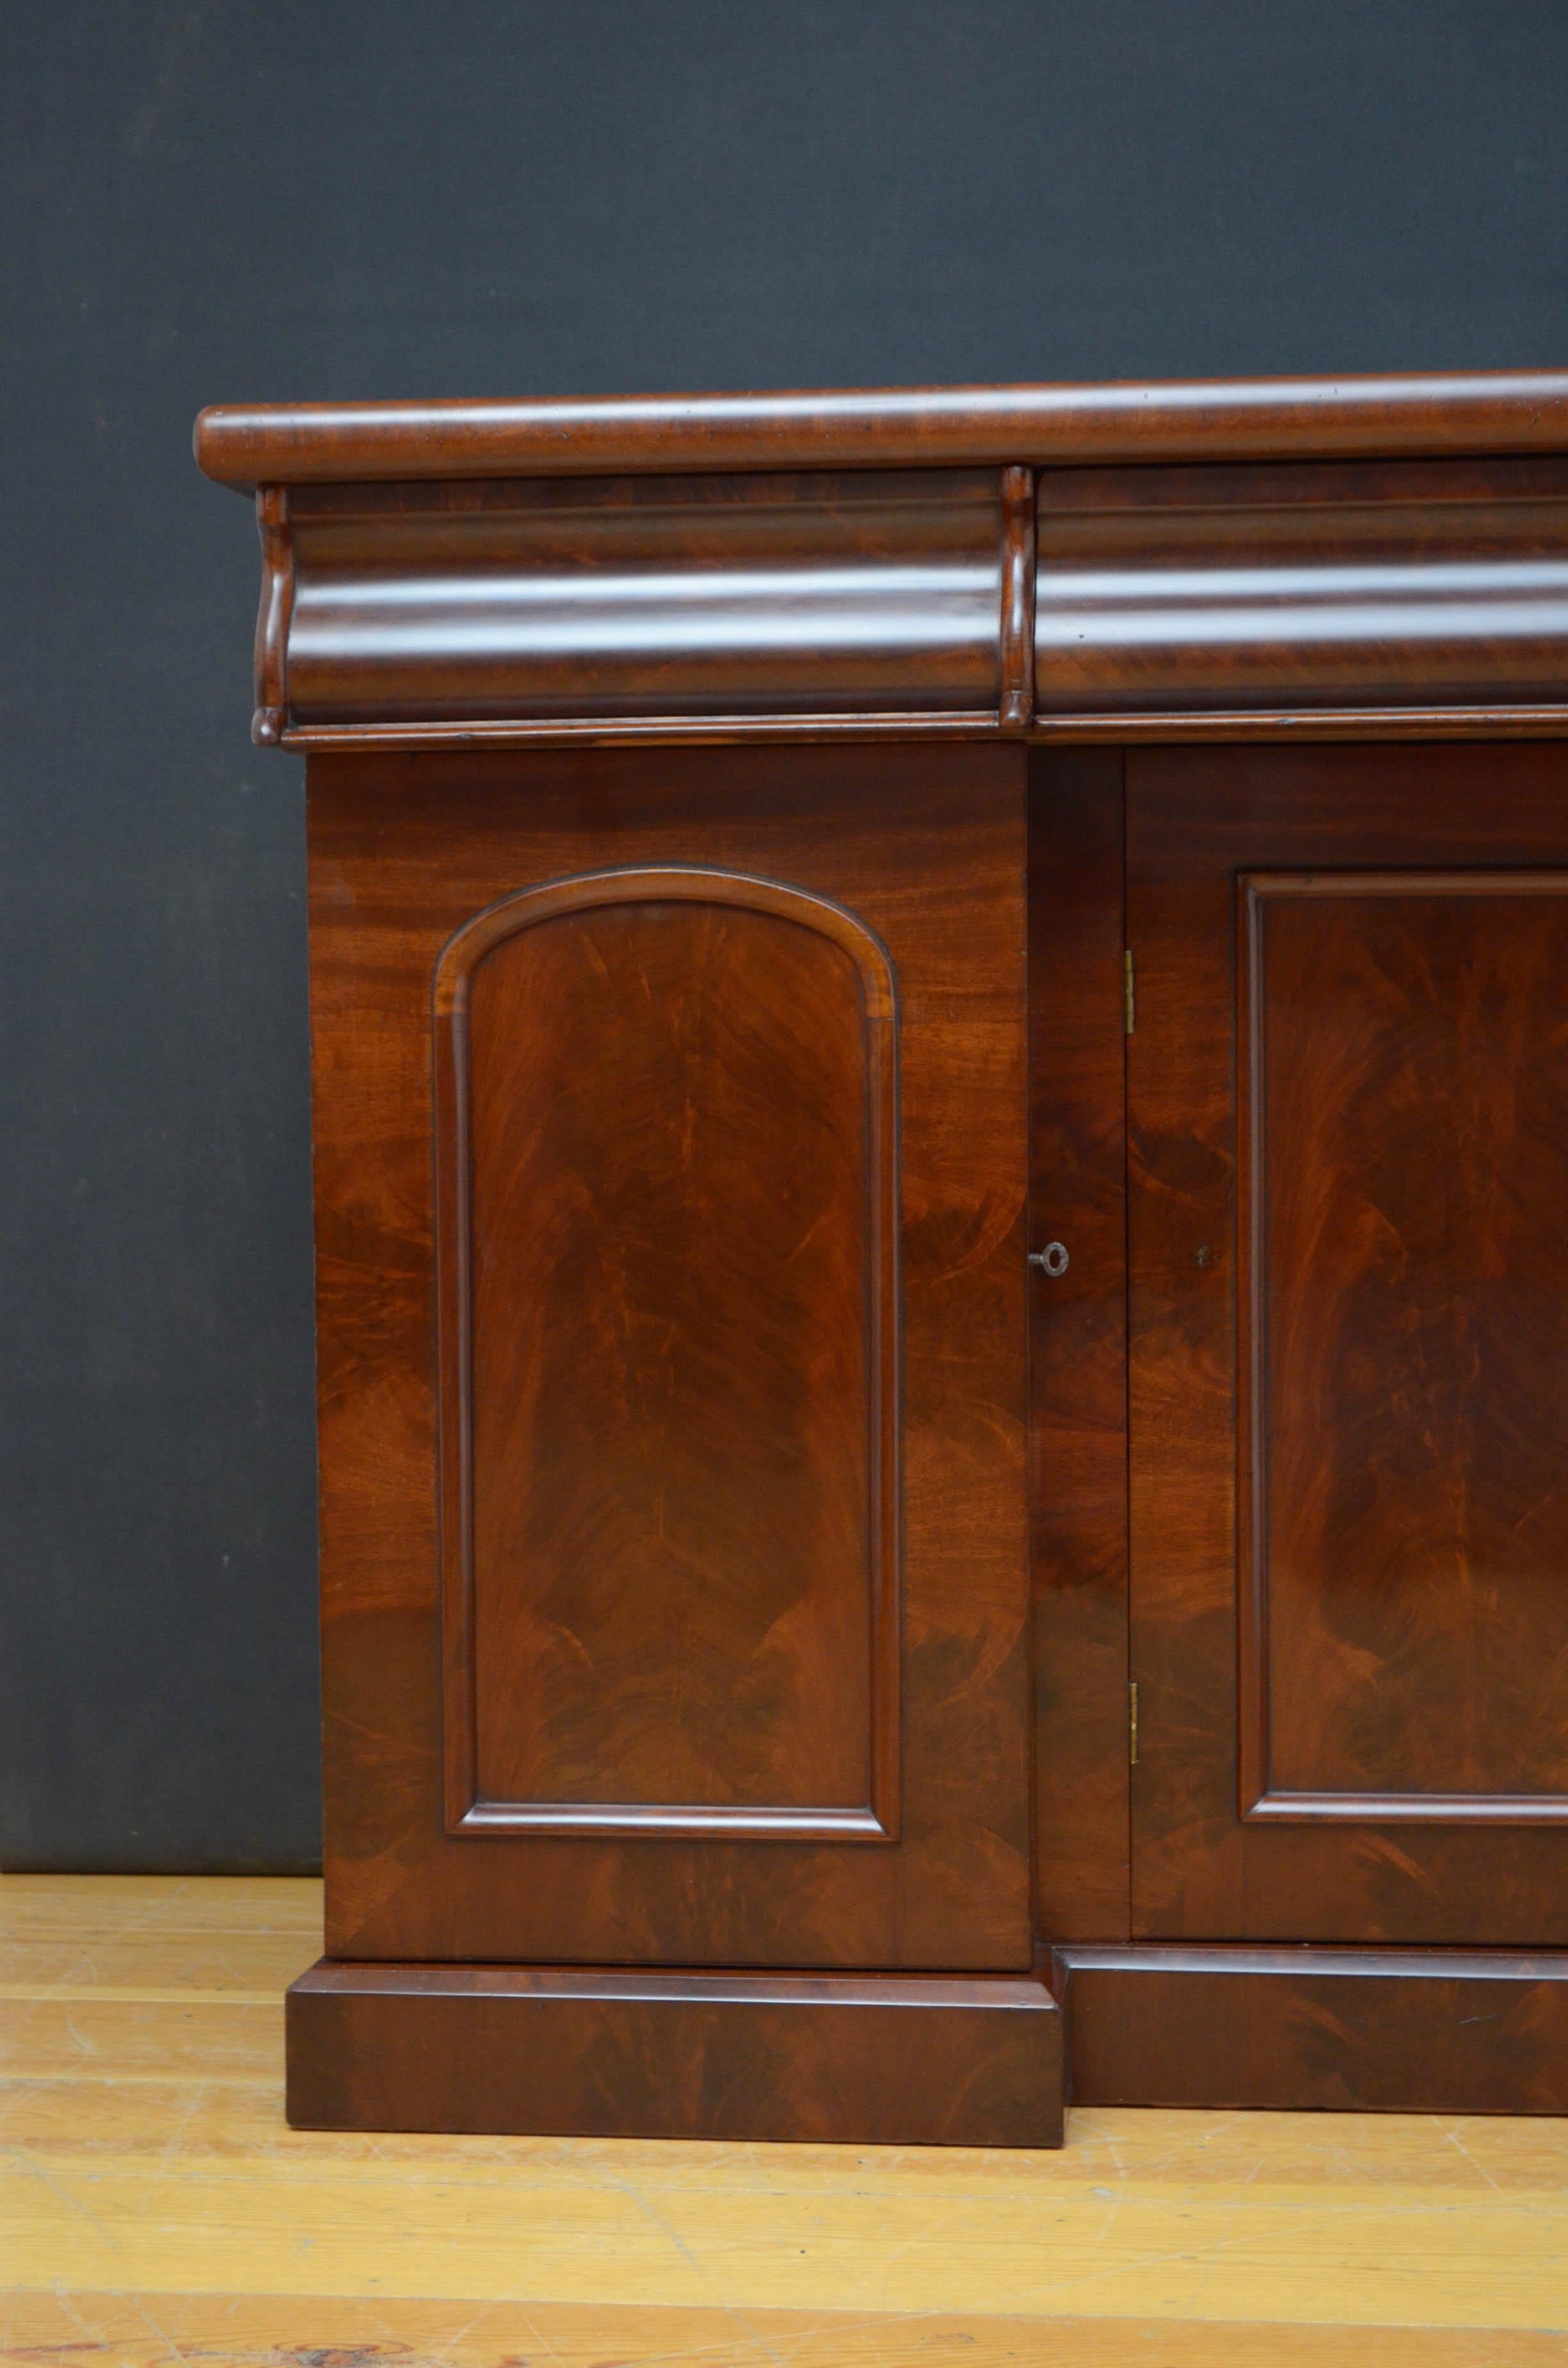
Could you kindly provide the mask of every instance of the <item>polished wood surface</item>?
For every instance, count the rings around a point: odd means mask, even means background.
[[[1082,2102],[1348,2109],[1459,2114],[1491,2112],[1562,2114],[1568,2110],[1568,1955],[1521,1956],[1500,1951],[1339,1951],[1321,1948],[1100,1947],[1068,1944],[1058,1952],[1053,1975],[1069,2018],[1073,2098]]]
[[[1541,371],[1210,381],[488,401],[214,405],[199,415],[193,436],[197,460],[210,478],[250,491],[256,484],[702,470],[1051,464],[1568,450],[1568,372]]]
[[[1141,751],[1128,757],[1129,934],[1137,964],[1137,1028],[1129,1041],[1132,1628],[1142,1746],[1133,1778],[1133,1932],[1140,1936],[1552,1947],[1568,1942],[1568,1837],[1546,1822],[1562,1788],[1562,1731],[1549,1673],[1561,1650],[1554,1523],[1561,1521],[1556,1198],[1563,1027],[1554,873],[1568,860],[1568,758],[1556,747]],[[1235,1084],[1245,1021],[1235,943],[1239,876],[1299,874],[1265,898],[1280,968],[1265,998],[1263,1037],[1279,1099],[1259,1105],[1266,1201],[1237,1206],[1247,1174]],[[1284,1817],[1239,1815],[1238,1652],[1247,1652],[1254,1746],[1268,1676],[1286,1782],[1316,1779],[1340,1797]],[[1255,1571],[1239,1563],[1238,1382],[1259,1407],[1273,1468],[1262,1504],[1278,1563],[1263,1607],[1286,1623],[1264,1668]],[[1237,1337],[1256,1308],[1267,1349],[1261,1401]],[[1520,1824],[1517,1797],[1483,1801],[1485,1785],[1541,1787]],[[1406,1796],[1388,1819],[1357,1792]],[[1354,874],[1411,872],[1398,892]]]
[[[1058,2153],[293,2132],[282,2121],[281,1990],[320,1948],[320,1885],[301,1881],[0,1878],[0,2110],[6,2146],[0,2183],[0,2361],[167,2368],[174,2360],[214,2359],[239,2368],[603,2368],[606,2362],[780,2368],[1012,2368],[1041,2359],[1074,2368],[1541,2368],[1568,2360],[1567,2122],[1438,2116],[1075,2109]]]
[[[1233,445],[1219,465],[1157,466],[1131,447],[1098,468],[1029,465],[1017,445],[998,471],[941,467],[787,469],[760,439],[749,470],[713,474],[509,475],[497,456],[488,476],[445,473],[437,430],[399,483],[378,482],[351,436],[340,449],[344,482],[265,483],[258,495],[265,564],[256,646],[256,737],[294,746],[436,746],[625,736],[879,735],[920,723],[931,732],[1096,737],[1122,714],[1133,733],[1178,737],[1199,718],[1217,733],[1289,732],[1305,713],[1338,734],[1381,719],[1411,736],[1440,729],[1449,710],[1464,729],[1540,734],[1568,728],[1568,459],[1539,450],[1501,395],[1496,451],[1468,453],[1464,396],[1432,393],[1424,414],[1425,458],[1324,459],[1309,435],[1274,446],[1293,457],[1257,464]]]
[[[310,776],[329,1950],[349,1959],[1026,1971],[1030,1963],[1025,1393],[1025,751],[993,747],[818,752],[805,773],[788,751],[476,756],[415,758],[313,758]],[[849,965],[826,936],[744,905],[616,906],[502,939],[491,963],[556,933],[490,1007],[486,1083],[475,1069],[478,1202],[472,1376],[494,1410],[475,1409],[478,1735],[498,1785],[637,1789],[653,1833],[445,1831],[437,1588],[432,992],[448,940],[519,891],[590,873],[672,865],[775,882],[842,911],[840,944],[884,947],[898,1002],[902,1410],[902,1816],[896,1845],[866,1829],[890,1766],[892,1671],[884,1675],[887,1441],[868,1435],[895,1410],[871,1382],[881,1323],[862,1294],[891,1249],[865,1118],[874,1103]],[[859,1830],[802,1839],[674,1831],[665,1784],[694,1788],[697,1806],[859,1810]],[[515,1686],[534,1707],[552,1695],[548,1736],[506,1710]],[[571,1672],[574,1636],[595,1653],[601,1695]],[[460,1339],[443,1334],[447,1404]],[[589,1744],[608,1755],[601,1778],[585,1776]]]
[[[437,968],[437,1137],[449,1828],[887,1839],[898,1833],[900,1714],[897,1010],[892,964],[878,939],[841,906],[776,883],[701,867],[594,873],[506,897],[450,939]]]
[[[876,714],[949,715],[996,728],[1006,609],[1017,655],[1013,674],[1028,682],[1026,537],[1030,504],[1014,499],[1011,577],[1000,473],[976,471],[307,486],[288,496],[293,588],[287,634],[287,737],[341,740],[367,730],[458,730],[517,720],[733,719]]]
[[[1046,1949],[1337,1944],[1345,1965],[1131,1959],[1071,1973],[1118,2092],[1540,2106],[1561,1985],[1435,1957],[1409,1996],[1366,1952],[1568,1949],[1562,1433],[1568,821],[1568,375],[1556,374],[496,404],[220,407],[198,423],[202,466],[256,493],[265,565],[256,651],[257,736],[310,751],[330,1958],[347,1969],[300,1992],[298,2075],[363,2116],[500,2112],[479,2067],[493,2041],[514,2119],[599,2112],[595,2066],[625,2044],[671,2127],[811,2127],[853,2136],[915,2108],[865,2001],[731,2000],[704,2038],[713,1980],[1014,1980]],[[515,2035],[548,2008],[557,2091]],[[635,2009],[617,1983],[697,1984]]]
[[[1127,1508],[1125,1024],[1122,758],[1119,751],[1065,751],[1031,757],[1029,817],[1030,1207],[1030,1490],[1034,1584],[1036,1916],[1040,1931],[1055,1937],[1124,1938],[1130,1930]]]
[[[1242,1431],[1241,1804],[1246,1816],[1568,1821],[1568,1491],[1562,1387],[1568,1372],[1568,1255],[1562,1221],[1564,1146],[1568,1144],[1568,873],[1501,871],[1244,873],[1239,881]]]
[[[1035,624],[1036,697],[1040,714],[1241,710],[1428,709],[1442,703],[1561,706],[1568,694],[1568,463],[1562,459],[1053,472],[1040,480],[1041,552]]]
[[[1061,2008],[1041,1979],[866,1975],[822,1976],[472,1966],[376,1966],[323,1960],[289,1990],[288,2117],[298,2127],[837,2142],[870,2145],[1053,2147],[1062,2143],[1064,2072]]]

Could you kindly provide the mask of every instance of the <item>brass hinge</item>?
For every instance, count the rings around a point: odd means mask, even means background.
[[[1135,992],[1134,958],[1131,948],[1124,951],[1124,1012],[1125,1034],[1130,1037],[1135,1033]]]
[[[1129,1683],[1129,1766],[1137,1766],[1139,1759],[1139,1690],[1136,1680]]]

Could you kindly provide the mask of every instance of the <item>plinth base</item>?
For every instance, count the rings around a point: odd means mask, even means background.
[[[1041,2147],[1062,2144],[1064,2084],[1062,2015],[1048,1988],[1030,1976],[812,1975],[349,1963],[322,1960],[293,1985],[287,2000],[288,2120],[298,2128]]]
[[[1568,1952],[1194,1944],[1073,1945],[1053,1952],[1053,1983],[1071,2026],[1072,2096],[1080,2104],[1496,2114],[1568,2113]]]

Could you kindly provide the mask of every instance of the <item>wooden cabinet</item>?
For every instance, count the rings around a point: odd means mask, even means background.
[[[210,474],[256,490],[264,557],[256,733],[309,756],[329,1953],[290,1998],[290,2112],[308,2124],[1051,2144],[1065,2100],[1568,2109],[1568,381],[1540,379],[583,405],[372,406],[204,414],[198,450]]]

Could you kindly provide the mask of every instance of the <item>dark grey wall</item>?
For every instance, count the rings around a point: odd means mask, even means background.
[[[0,1861],[53,1868],[294,1868],[313,1862],[317,1833],[307,1139],[300,767],[247,747],[256,551],[248,510],[195,473],[187,438],[205,401],[1549,364],[1568,361],[1568,8],[1552,0],[131,0],[14,4],[0,13],[6,233],[3,620],[4,1355],[0,1361]]]

